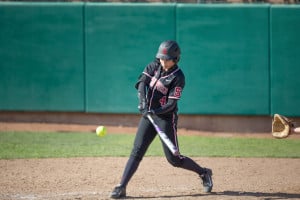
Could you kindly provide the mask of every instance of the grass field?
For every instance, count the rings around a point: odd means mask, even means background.
[[[39,132],[0,132],[0,159],[35,158],[48,158],[71,157],[96,157],[111,156],[115,157],[124,156],[129,156],[134,139],[134,135],[122,134],[110,134],[104,137],[99,138],[93,133],[75,133]],[[220,137],[186,136],[179,136],[180,151],[184,155],[204,157],[261,157],[284,158],[300,158],[300,140],[290,139],[284,139],[280,140],[276,139],[258,138],[228,138]],[[155,140],[147,152],[147,156],[163,156],[163,151],[159,140],[157,136]]]

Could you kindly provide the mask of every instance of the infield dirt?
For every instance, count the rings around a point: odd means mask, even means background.
[[[208,158],[194,157],[192,158],[202,166],[212,168],[214,184],[213,192],[209,194],[203,193],[201,183],[199,178],[196,174],[180,169],[171,167],[163,157],[145,157],[142,162],[138,170],[127,187],[127,191],[128,199],[207,199],[211,200],[230,199],[300,199],[300,159],[243,158]],[[53,200],[64,199],[109,199],[109,194],[113,188],[120,180],[127,158],[125,157],[116,158],[110,157],[98,158],[81,158],[33,159],[0,160],[0,199],[49,199]],[[60,126],[54,127],[53,123],[49,128],[44,124],[40,125],[34,124],[27,124],[31,129],[67,131]],[[14,125],[15,129],[22,128],[24,131],[26,124],[2,124],[1,125],[2,129],[9,130],[11,125]],[[123,127],[115,127],[115,129],[123,132],[135,130],[133,129],[127,129]],[[76,128],[76,124],[68,129],[72,131]],[[235,134],[228,133],[227,137],[233,137]],[[86,131],[94,128],[92,127],[84,127]],[[259,137],[270,137],[267,135],[263,135],[259,134]],[[186,132],[190,134],[195,132]]]

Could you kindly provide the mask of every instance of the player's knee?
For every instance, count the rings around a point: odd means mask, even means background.
[[[174,167],[181,167],[182,165],[182,161],[178,156],[175,156],[171,157],[167,157],[168,162]]]
[[[144,151],[138,148],[134,148],[132,151],[130,156],[134,158],[135,160],[140,161],[141,161],[144,155]]]

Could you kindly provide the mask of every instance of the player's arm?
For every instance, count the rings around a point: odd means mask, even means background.
[[[177,100],[175,99],[169,99],[167,103],[159,108],[154,110],[152,110],[152,113],[159,115],[161,114],[165,114],[173,111],[177,104]]]
[[[148,107],[146,95],[147,88],[145,83],[142,81],[140,82],[139,82],[137,87],[138,93],[138,97],[139,101],[138,108],[141,113],[145,112],[146,110],[147,112]]]
[[[138,91],[139,89],[139,84],[143,82],[147,88],[148,86],[149,88],[150,81],[151,83],[151,78],[153,77],[156,70],[158,64],[157,61],[155,61],[147,65],[142,73],[139,77],[137,83],[136,82],[135,87]]]
[[[151,78],[146,75],[144,74],[145,73],[141,74],[138,81],[135,86],[136,90],[137,89],[139,104],[138,103],[138,108],[141,113],[147,112],[148,108],[147,96],[147,92]]]
[[[136,88],[138,92],[138,96],[139,102],[138,109],[139,109],[141,113],[147,112],[148,108],[147,95],[147,91],[149,87],[149,85],[151,81],[152,76],[154,76],[155,69],[156,69],[158,64],[159,64],[156,59],[154,62],[152,62],[146,66],[143,72],[140,76],[137,83],[136,82],[135,88]]]

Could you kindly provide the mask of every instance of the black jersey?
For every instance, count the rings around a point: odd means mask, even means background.
[[[148,89],[146,99],[147,97],[147,102],[150,110],[154,110],[162,107],[167,104],[170,99],[179,100],[181,97],[182,91],[185,85],[185,77],[181,69],[176,65],[170,69],[166,73],[163,69],[159,61],[157,60],[146,66],[139,80],[139,82],[143,81],[146,85]],[[177,104],[174,108],[166,113],[164,114],[170,114],[178,111]]]

